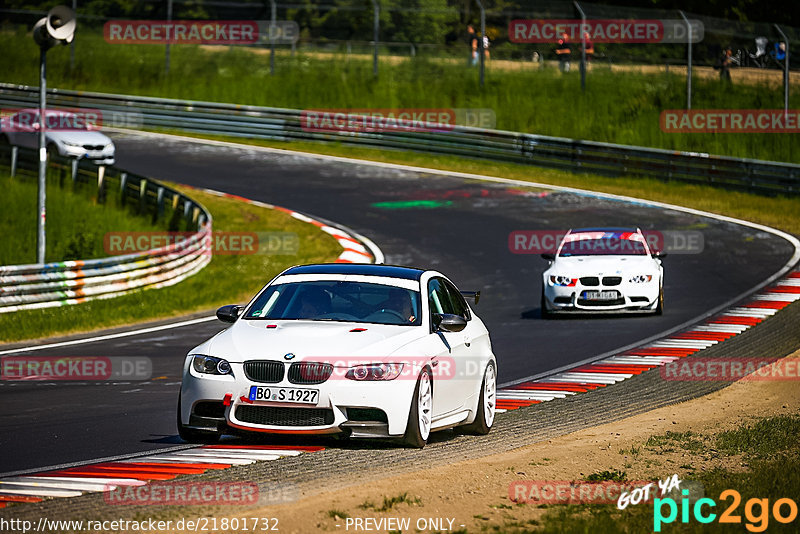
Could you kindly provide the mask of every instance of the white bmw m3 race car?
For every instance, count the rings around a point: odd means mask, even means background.
[[[382,265],[340,264],[295,266],[278,275],[246,306],[226,305],[217,311],[218,319],[234,324],[192,350],[185,359],[178,409],[179,436],[188,441],[211,441],[232,430],[292,434],[341,434],[361,438],[399,438],[412,447],[423,447],[431,431],[455,427],[474,434],[488,434],[495,416],[497,365],[487,329],[452,282],[438,272]],[[479,292],[465,293],[477,303]]]
[[[612,228],[587,228],[569,231],[560,242],[555,254],[542,254],[550,263],[543,275],[543,289],[541,297],[542,318],[558,312],[613,312],[647,312],[662,314],[664,305],[662,260],[667,254],[650,250],[645,236],[640,229]]]

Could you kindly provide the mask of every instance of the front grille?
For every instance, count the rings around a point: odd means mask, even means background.
[[[577,302],[578,305],[589,307],[595,307],[612,306],[625,304],[625,298],[619,298],[614,300],[592,300],[578,299]]]
[[[334,366],[329,363],[307,362],[295,362],[289,367],[288,378],[291,383],[298,384],[319,384],[325,382],[332,374]]]
[[[93,145],[85,144],[87,145],[83,145],[83,148],[88,151],[97,150],[103,150],[104,146],[105,145]]]
[[[571,297],[559,296],[561,297],[555,297],[554,302],[554,303],[559,304],[569,304],[573,301]]]
[[[248,361],[244,363],[244,371],[247,378],[251,381],[265,383],[280,383],[283,379],[285,370],[283,362],[271,361]]]
[[[615,277],[604,277],[603,280],[603,285],[608,286],[615,286],[620,284],[622,279],[623,278],[619,277],[613,276]]]
[[[302,426],[324,426],[331,425],[335,419],[332,409],[270,407],[262,406],[240,405],[236,410],[236,418],[243,422],[263,425],[297,427]]]
[[[599,284],[599,278],[597,277],[581,277],[580,280],[581,284],[585,286],[598,286]]]
[[[629,298],[633,302],[647,302],[650,300],[646,297],[642,296],[633,296]]]

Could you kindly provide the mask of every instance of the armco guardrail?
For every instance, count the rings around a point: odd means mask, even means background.
[[[626,174],[698,183],[762,193],[796,195],[800,192],[800,165],[717,156],[700,153],[673,151],[467,127],[455,127],[445,132],[394,131],[374,132],[317,132],[304,130],[301,124],[301,111],[285,109],[85,92],[54,90],[49,91],[48,100],[50,106],[101,109],[111,117],[117,116],[125,120],[134,117],[132,126],[152,129],[165,128],[190,132],[280,140],[310,140],[453,155],[612,175]],[[0,105],[14,108],[31,107],[37,103],[38,88],[0,83]]]
[[[122,205],[133,205],[141,213],[151,213],[154,219],[168,216],[164,213],[170,210],[169,227],[191,229],[185,240],[142,252],[105,258],[40,264],[0,266],[0,314],[19,310],[54,307],[79,303],[87,300],[115,297],[137,289],[151,289],[173,285],[198,272],[211,261],[211,245],[212,219],[210,213],[196,201],[169,187],[147,178],[124,172],[114,168],[102,168],[81,161],[80,165],[68,166],[63,161],[54,163],[63,176],[69,173],[78,186],[96,188],[97,199],[102,201],[112,195],[118,195]],[[1,146],[0,157],[5,162],[12,161],[12,171],[35,173],[38,165],[38,151]],[[58,194],[51,189],[50,194]]]

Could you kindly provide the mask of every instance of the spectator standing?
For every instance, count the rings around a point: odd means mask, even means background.
[[[594,46],[591,40],[590,41],[590,36],[588,32],[585,32],[584,35],[585,48],[586,62],[590,62],[594,56]]]
[[[561,36],[557,43],[556,53],[559,60],[559,67],[562,72],[569,72],[570,68],[570,61],[571,49],[568,40],[568,36],[565,31]]]
[[[473,66],[477,64],[478,60],[478,40],[477,35],[473,26],[468,24],[467,29],[467,40],[469,48],[470,55],[468,60],[468,64]]]
[[[720,65],[720,79],[724,81],[731,82],[730,69],[732,62],[732,49],[727,46],[722,55]]]

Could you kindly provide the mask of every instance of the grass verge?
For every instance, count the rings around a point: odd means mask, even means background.
[[[251,205],[237,200],[215,196],[196,190],[173,186],[206,206],[214,217],[214,230],[226,232],[252,232],[275,231],[296,233],[300,244],[297,253],[288,255],[214,255],[211,262],[200,272],[176,285],[156,290],[139,291],[113,299],[91,301],[78,305],[0,314],[0,341],[8,342],[81,332],[188,314],[231,303],[245,302],[278,272],[295,264],[333,261],[341,251],[340,246],[331,236],[320,231],[314,226],[297,220],[282,212]]]
[[[685,108],[685,76],[673,73],[615,72],[599,68],[590,70],[586,92],[581,91],[578,73],[562,74],[555,68],[508,70],[494,69],[490,61],[484,87],[479,85],[476,70],[463,64],[420,58],[381,62],[379,77],[373,76],[371,60],[299,53],[295,56],[279,54],[275,75],[270,75],[269,57],[263,50],[241,47],[215,47],[213,52],[196,45],[176,45],[171,48],[171,70],[165,75],[163,45],[115,45],[106,43],[98,30],[86,26],[78,36],[75,68],[70,70],[68,47],[53,48],[48,54],[48,84],[60,88],[302,109],[429,108],[477,108],[494,110],[498,129],[636,145],[800,163],[798,134],[746,133],[703,133],[687,134],[663,133],[659,120],[662,110]],[[726,84],[717,80],[695,79],[693,94],[693,109],[783,109],[783,88],[774,85]],[[0,32],[0,69],[6,82],[37,85],[37,50],[23,27]],[[790,94],[789,109],[800,108],[800,94]]]
[[[140,232],[166,230],[165,226],[151,222],[151,217],[138,216],[130,210],[123,211],[116,202],[97,203],[96,198],[67,186],[58,188],[51,178],[47,189],[46,261],[59,261],[96,258],[108,256],[103,246],[104,233],[112,230],[120,232]],[[0,257],[0,265],[11,265],[36,263],[37,205],[37,184],[35,180],[18,177],[11,179],[7,167],[0,166],[0,189],[3,193],[0,203]]]
[[[644,445],[664,453],[677,451],[718,461],[716,465],[689,478],[703,485],[705,497],[717,502],[714,510],[704,505],[703,514],[716,513],[715,521],[707,524],[699,523],[693,514],[694,506],[689,506],[688,519],[683,524],[680,512],[672,523],[661,525],[661,532],[701,533],[706,532],[797,532],[797,517],[786,525],[775,518],[773,507],[777,500],[785,498],[793,499],[796,504],[800,490],[800,443],[797,439],[797,431],[800,426],[800,414],[764,418],[733,430],[705,436],[691,433],[668,433],[650,437]],[[537,526],[508,522],[499,529],[504,532],[537,532],[567,534],[593,532],[637,533],[655,531],[653,503],[631,506],[619,511],[615,505],[568,505],[550,506]],[[733,507],[732,497],[720,496],[727,489],[737,490],[741,496],[741,501],[732,512],[732,516],[740,517],[740,523],[724,524],[719,523],[720,515],[729,507]],[[789,515],[789,504],[783,504],[781,512],[784,517]],[[703,450],[698,452],[697,441],[704,442]],[[663,506],[663,514],[668,515],[668,508]]]

